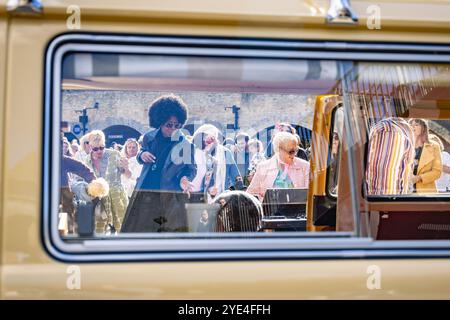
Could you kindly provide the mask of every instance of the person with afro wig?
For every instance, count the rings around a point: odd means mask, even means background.
[[[193,188],[192,181],[196,174],[196,167],[194,157],[194,147],[180,130],[187,120],[188,112],[186,104],[180,97],[173,95],[167,95],[157,98],[150,106],[148,112],[150,131],[144,134],[142,141],[142,147],[136,158],[139,163],[143,165],[141,174],[137,180],[125,218],[121,232],[170,232],[187,231],[187,221],[185,205]]]

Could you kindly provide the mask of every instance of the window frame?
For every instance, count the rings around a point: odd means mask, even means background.
[[[333,141],[333,133],[335,122],[335,116],[338,109],[339,108],[344,108],[343,103],[344,102],[341,102],[333,108],[331,115],[331,121],[329,138],[329,142],[327,159],[327,163],[326,178],[325,182],[326,190],[326,195],[329,199],[333,201],[337,201],[338,197],[338,194],[334,195],[330,190],[330,185],[329,185],[331,177],[330,178],[331,172],[330,168],[331,162],[332,145]],[[339,155],[340,158],[343,149],[342,146],[342,140],[341,143]],[[338,172],[338,180],[339,178],[339,170]]]
[[[146,237],[106,238],[110,241],[94,240],[75,240],[69,244],[61,239],[56,228],[55,209],[55,195],[59,194],[60,165],[58,140],[60,127],[61,103],[61,80],[62,60],[65,54],[71,50],[80,51],[95,47],[102,48],[103,52],[111,53],[112,48],[118,49],[115,53],[135,53],[131,48],[141,52],[149,53],[181,55],[191,54],[213,56],[322,60],[381,61],[450,62],[450,46],[432,44],[428,45],[323,41],[267,40],[193,37],[151,36],[87,33],[65,33],[57,36],[50,41],[45,51],[43,148],[42,159],[42,239],[44,247],[53,258],[67,262],[129,261],[216,260],[302,259],[333,259],[413,257],[450,257],[450,240],[410,241],[375,241],[370,238],[355,237],[355,233],[333,232],[266,234],[252,234],[252,238],[248,238],[248,234],[224,234],[220,238],[207,236],[200,238],[183,234],[166,234],[162,237],[153,235]]]

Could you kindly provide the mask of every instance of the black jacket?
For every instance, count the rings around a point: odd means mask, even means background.
[[[160,189],[168,191],[181,191],[180,183],[181,177],[186,176],[191,182],[197,173],[194,157],[194,145],[188,141],[181,131],[178,131],[172,139],[170,149],[171,150],[164,162],[161,176]],[[157,135],[161,129],[154,129],[154,130],[147,132],[144,136],[141,150],[137,156],[137,161],[144,166],[143,167],[141,174],[137,181],[135,190],[140,190],[151,169],[153,163],[146,163],[142,161],[141,156],[143,152],[150,151]]]

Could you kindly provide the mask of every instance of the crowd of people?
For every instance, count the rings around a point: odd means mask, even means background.
[[[157,99],[150,105],[148,113],[149,124],[152,129],[138,139],[128,139],[123,146],[116,143],[107,148],[104,133],[99,130],[94,130],[81,137],[79,146],[77,140],[70,142],[63,137],[62,146],[63,159],[69,158],[78,164],[82,170],[64,169],[62,176],[64,191],[64,205],[62,209],[69,212],[69,216],[74,217],[76,208],[67,204],[72,198],[95,198],[94,194],[88,195],[86,191],[93,180],[102,179],[108,186],[108,193],[99,200],[95,213],[95,231],[99,234],[113,234],[119,232],[142,232],[187,231],[185,208],[187,202],[211,203],[220,195],[231,190],[241,190],[253,194],[261,200],[267,188],[308,188],[309,168],[307,151],[301,147],[301,140],[292,126],[286,123],[280,123],[275,126],[268,147],[264,148],[262,141],[250,137],[246,132],[238,132],[233,139],[225,139],[217,127],[210,124],[200,125],[191,136],[181,129],[185,124],[188,117],[188,106],[179,96],[167,95]],[[76,228],[73,217],[70,221],[69,232],[76,233]],[[71,183],[78,182],[77,188],[69,188]],[[84,189],[78,187],[81,179],[84,183]],[[99,193],[105,192],[101,187]]]
[[[243,132],[238,132],[234,138],[224,138],[218,128],[211,124],[203,124],[190,135],[181,130],[188,119],[188,106],[179,96],[165,95],[153,101],[148,110],[150,130],[138,139],[128,139],[123,146],[116,143],[107,149],[104,132],[95,129],[80,139],[80,145],[75,141],[62,140],[61,210],[69,213],[69,233],[76,233],[74,198],[88,200],[99,199],[95,209],[95,233],[100,234],[115,234],[121,232],[173,232],[188,231],[186,209],[186,203],[216,203],[222,194],[232,190],[244,191],[262,201],[267,190],[273,188],[292,188],[307,189],[309,182],[309,154],[302,146],[301,140],[292,126],[286,123],[276,124],[267,147],[260,141]],[[414,118],[408,122],[398,117],[381,120],[370,132],[366,178],[369,194],[398,194],[449,191],[450,157],[444,150],[438,137],[430,134],[426,121]],[[200,220],[201,230],[205,230],[207,213]]]

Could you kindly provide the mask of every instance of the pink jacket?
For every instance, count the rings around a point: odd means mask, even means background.
[[[277,157],[273,156],[272,158],[263,161],[258,164],[255,174],[247,190],[250,193],[260,197],[262,200],[267,189],[272,187],[278,174]],[[304,189],[308,188],[310,167],[308,162],[302,159],[296,157],[293,164],[289,167],[288,174],[293,183],[295,188],[300,188]]]

